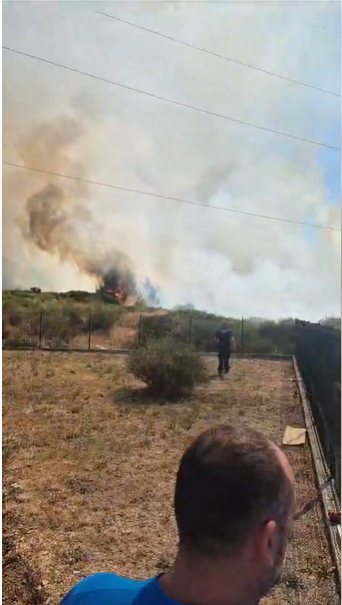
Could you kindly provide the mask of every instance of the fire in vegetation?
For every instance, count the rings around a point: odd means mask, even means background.
[[[98,290],[101,294],[114,299],[119,304],[134,304],[137,293],[135,281],[133,274],[129,270],[123,271],[116,268],[112,268],[105,272],[99,279],[100,285]]]

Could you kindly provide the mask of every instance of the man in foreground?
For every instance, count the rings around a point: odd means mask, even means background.
[[[232,332],[229,328],[228,321],[223,321],[220,329],[216,332],[215,336],[218,347],[218,357],[219,361],[218,366],[218,373],[221,378],[223,378],[223,373],[228,375],[229,369],[229,361],[232,351],[235,350],[235,340]]]
[[[63,605],[257,605],[262,597],[268,593],[278,576],[284,555],[294,509],[294,477],[286,457],[282,451],[256,431],[223,425],[210,429],[198,437],[183,454],[177,476],[174,503],[179,539],[178,551],[173,571],[144,581],[136,581],[119,577],[112,573],[100,573],[82,580],[62,601]]]

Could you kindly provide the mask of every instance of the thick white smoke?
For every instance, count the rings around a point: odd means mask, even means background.
[[[6,52],[3,63],[3,159],[76,175],[117,185],[244,211],[341,227],[339,206],[331,206],[322,164],[338,172],[338,153],[181,108]],[[336,28],[340,21],[340,7],[325,3],[246,3],[122,4],[38,3],[8,5],[4,10],[4,44],[109,79],[262,126],[339,146],[340,99],[281,80],[167,41],[93,13],[93,9],[107,12],[244,62],[337,92],[340,88],[340,36]],[[127,253],[138,281],[147,278],[159,289],[162,305],[188,303],[233,315],[278,316],[298,315],[311,319],[340,312],[340,234],[139,196],[91,185],[77,188],[62,180],[5,167],[3,197],[4,241],[4,285],[58,289],[94,288],[94,281],[74,263],[39,248],[23,234],[21,220],[27,199],[51,182],[62,188],[73,209],[81,200],[92,219],[82,223],[73,215],[71,228],[81,234],[83,250],[87,242],[90,257],[96,241],[103,251],[114,249]],[[66,115],[81,130],[76,140],[56,153],[43,153],[32,144],[41,126],[54,129]]]

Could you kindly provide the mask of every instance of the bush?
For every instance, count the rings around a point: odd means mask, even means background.
[[[175,328],[175,320],[171,314],[166,314],[158,315],[152,314],[150,315],[145,315],[142,317],[141,336],[141,344],[146,345],[150,340],[155,339],[163,339],[172,336]]]
[[[13,348],[11,347],[25,348],[25,347],[29,348],[33,346],[29,339],[27,338],[6,338],[8,339],[4,340],[3,345],[4,348],[8,347]]]
[[[92,294],[86,291],[75,291],[71,291],[58,293],[59,298],[66,299],[77,302],[82,303],[88,302],[93,296]]]
[[[185,395],[189,395],[196,385],[208,381],[208,373],[204,361],[191,345],[184,344],[169,337],[148,341],[146,345],[135,351],[129,356],[127,362],[128,370],[137,378],[146,384],[150,394],[166,399],[177,399]]]
[[[171,338],[176,341],[185,343],[189,343],[190,335],[190,316],[186,317],[183,317],[173,313],[167,313],[163,314],[152,314],[143,316],[140,337],[140,343],[144,344],[153,339]]]
[[[3,303],[2,311],[3,309],[3,318],[5,318],[7,324],[11,326],[18,326],[25,321],[25,312],[16,304],[9,300],[8,300]]]
[[[5,318],[3,316],[2,321],[2,339],[6,339],[9,337],[10,333],[9,326]]]
[[[92,308],[91,313],[91,331],[102,331],[108,333],[120,319],[124,315],[124,310],[120,306],[112,307],[108,309],[103,305],[99,305]]]
[[[50,343],[50,346],[57,347],[69,345],[73,339],[77,336],[78,332],[76,326],[69,323],[57,316],[49,316],[44,318],[43,325],[43,340],[45,344]]]

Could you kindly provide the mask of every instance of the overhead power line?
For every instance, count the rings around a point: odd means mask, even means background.
[[[84,183],[95,186],[103,187],[137,195],[173,202],[181,203],[193,206],[197,206],[213,210],[221,211],[241,215],[267,220],[297,225],[317,229],[341,232],[341,229],[335,227],[293,220],[285,218],[239,210],[217,205],[209,205],[204,203],[150,192],[116,185],[112,184],[60,173],[23,165],[12,162],[2,161],[3,165],[56,177]]]
[[[166,39],[170,41],[215,57],[265,74],[288,82],[315,90],[320,92],[338,97],[341,97],[341,94],[304,82],[252,65],[207,49],[192,44],[187,42],[165,34],[115,16],[99,11],[94,11],[94,13],[112,19],[116,21],[141,30],[153,35]]]
[[[324,27],[326,26],[316,25],[315,27],[322,30],[327,32],[328,33],[336,36],[337,37],[341,37],[341,33],[339,32],[335,32],[330,28]]]
[[[133,92],[161,101],[204,114],[208,115],[266,132],[307,143],[313,145],[341,152],[340,148],[321,142],[312,140],[272,129],[235,118],[188,104],[165,97],[159,95],[117,82],[68,66],[56,62],[5,46],[1,46],[5,50],[50,65],[63,69],[67,71],[81,75]]]

